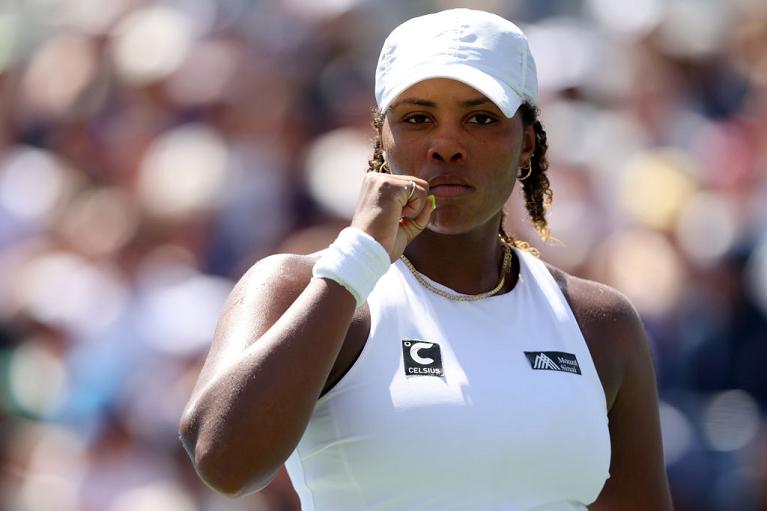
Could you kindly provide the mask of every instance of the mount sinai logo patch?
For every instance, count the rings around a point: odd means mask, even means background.
[[[531,352],[525,351],[524,353],[531,365],[532,369],[537,370],[548,370],[566,372],[581,375],[579,364],[574,354],[555,351],[535,351]]]

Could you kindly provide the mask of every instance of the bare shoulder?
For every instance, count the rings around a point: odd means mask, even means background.
[[[609,409],[615,401],[626,365],[631,360],[638,354],[645,354],[648,350],[646,338],[640,317],[632,304],[622,293],[607,285],[571,275],[547,263],[548,269],[559,285],[571,308],[587,343],[604,387]]]
[[[267,331],[282,316],[301,294],[310,282],[314,265],[321,255],[321,251],[307,255],[283,254],[272,255],[255,263],[242,277],[234,287],[224,307],[201,380],[208,375],[205,369],[210,368],[211,374],[218,367],[223,367]],[[369,332],[370,320],[368,305],[364,304],[356,309],[343,344],[323,390],[323,394],[339,380],[353,363],[361,351]]]
[[[255,292],[274,292],[279,294],[295,292],[296,296],[305,288],[312,276],[312,268],[321,253],[317,252],[309,255],[287,254],[279,254],[271,255],[260,260],[254,264],[245,272],[236,285],[230,297],[230,301],[241,302]]]
[[[584,317],[590,321],[607,322],[615,326],[636,326],[640,320],[636,310],[625,295],[610,286],[594,281],[581,278],[571,275],[547,263],[546,265],[552,275],[560,286],[572,307],[577,308]]]
[[[312,266],[318,255],[277,254],[261,259],[250,267],[237,282],[228,297],[220,314],[212,342],[198,381],[198,386],[203,385],[231,363],[239,358],[240,354],[272,325],[296,299],[307,285],[311,278]]]
[[[226,316],[228,309],[244,305],[250,311],[254,310],[250,306],[256,305],[260,308],[265,307],[277,314],[281,315],[296,299],[307,286],[312,277],[313,266],[322,254],[322,250],[307,255],[291,254],[275,254],[262,259],[249,268],[234,287],[227,301],[222,317]],[[358,321],[365,316],[368,310],[366,305],[355,310],[354,321]]]

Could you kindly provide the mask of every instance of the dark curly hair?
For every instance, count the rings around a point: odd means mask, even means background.
[[[535,132],[536,142],[534,152],[530,162],[531,168],[530,175],[521,181],[527,209],[532,223],[540,238],[545,241],[550,238],[550,231],[546,218],[546,212],[551,204],[553,195],[547,175],[548,163],[546,156],[548,146],[546,133],[539,119],[539,110],[534,106],[528,103],[524,103],[520,107],[521,120],[525,126],[533,126]],[[368,161],[368,172],[385,172],[381,132],[384,121],[384,113],[374,109],[372,125],[376,131],[372,155]],[[538,254],[536,250],[526,241],[515,239],[506,232],[504,228],[505,213],[502,213],[499,235],[507,242],[514,246]]]

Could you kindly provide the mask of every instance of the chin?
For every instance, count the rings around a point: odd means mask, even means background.
[[[439,206],[433,214],[427,227],[429,231],[439,234],[448,235],[459,235],[487,227],[489,223],[497,227],[501,213],[500,209],[496,210],[479,211],[475,210],[471,211],[462,210],[463,208],[446,208],[440,211]]]
[[[457,235],[469,232],[480,226],[484,222],[471,221],[471,219],[464,215],[440,215],[435,218],[433,217],[428,224],[427,229],[438,234],[451,235]]]

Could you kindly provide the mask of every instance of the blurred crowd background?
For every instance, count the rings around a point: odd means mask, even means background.
[[[659,385],[665,457],[677,511],[767,511],[767,4],[762,0],[518,0],[473,2],[356,0],[7,0],[0,2],[0,504],[2,511],[297,511],[298,503],[284,473],[264,492],[235,500],[215,494],[199,481],[177,438],[177,423],[207,350],[221,305],[236,279],[257,260],[276,251],[309,252],[326,246],[348,222],[371,149],[374,68],[380,47],[388,31],[410,16],[462,5],[486,9],[516,20],[527,33],[539,67],[542,119],[549,135],[553,207],[549,214],[555,243],[541,244],[526,220],[520,196],[509,201],[509,230],[539,247],[545,259],[577,275],[608,283],[628,295],[643,316],[652,344]]]

